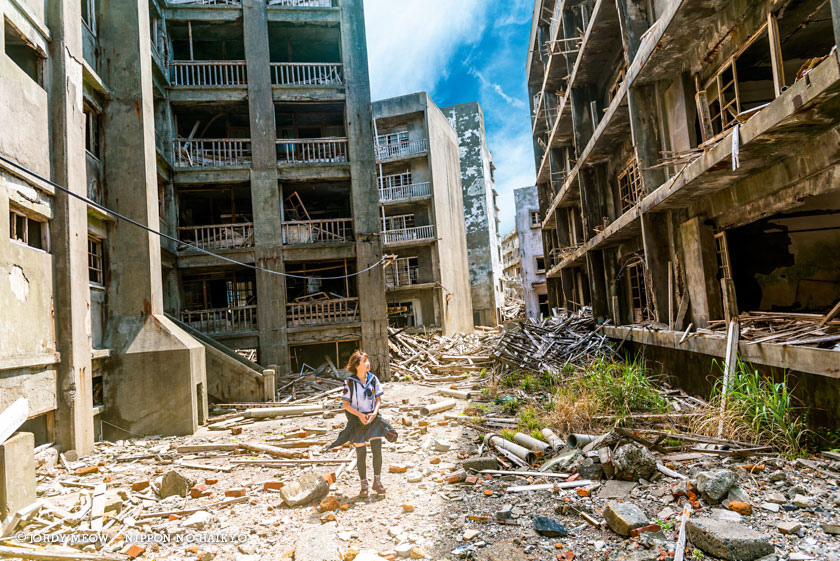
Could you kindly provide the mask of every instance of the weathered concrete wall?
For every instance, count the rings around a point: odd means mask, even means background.
[[[514,190],[516,227],[519,240],[519,249],[523,291],[523,295],[526,305],[526,316],[535,318],[539,317],[539,294],[546,294],[545,284],[545,273],[537,273],[536,256],[543,256],[543,246],[540,227],[532,227],[530,216],[531,212],[539,209],[537,194],[537,187],[525,187]],[[534,286],[542,282],[542,286]]]
[[[473,332],[472,300],[468,268],[464,266],[468,261],[466,234],[464,223],[464,212],[457,133],[441,111],[428,99],[427,122],[429,137],[429,153],[433,182],[433,204],[439,256],[440,274],[444,300],[442,326],[445,334],[457,332]]]
[[[502,270],[494,178],[492,157],[487,143],[483,110],[477,101],[441,109],[458,133],[465,223],[474,319],[477,325],[495,325],[498,320],[498,311],[502,304],[504,296],[501,284]]]
[[[34,434],[26,432],[18,432],[0,444],[0,518],[5,518],[17,511],[33,503],[37,499],[36,490],[35,462],[33,453],[34,445]]]

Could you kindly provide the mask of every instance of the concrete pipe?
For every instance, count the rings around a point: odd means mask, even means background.
[[[449,399],[425,406],[420,409],[421,414],[425,416],[431,415],[454,408],[458,403],[453,399]]]
[[[563,449],[566,445],[564,441],[558,436],[549,428],[542,429],[542,434],[545,439],[549,444],[553,451],[558,452]]]
[[[320,413],[324,410],[322,405],[302,405],[301,406],[279,407],[254,408],[245,410],[243,415],[248,418],[264,418],[282,416],[302,415],[307,414]]]
[[[513,437],[514,442],[528,449],[536,452],[541,456],[550,451],[550,447],[547,443],[520,432],[516,432]]]
[[[438,394],[450,397],[466,400],[470,400],[475,394],[471,392],[442,388],[437,391]]]
[[[537,454],[513,442],[492,434],[488,434],[484,439],[484,443],[488,444],[507,451],[529,464],[534,464],[537,460]]]
[[[569,447],[573,448],[577,448],[582,447],[590,443],[599,437],[593,435],[579,434],[574,433],[568,435],[566,442]]]

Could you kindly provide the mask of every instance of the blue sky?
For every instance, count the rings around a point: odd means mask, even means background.
[[[525,66],[534,0],[365,0],[365,15],[372,94],[374,100],[426,90],[440,107],[478,100],[485,113],[488,142],[495,160],[502,235],[515,227],[513,189],[534,184],[534,165],[525,73]]]

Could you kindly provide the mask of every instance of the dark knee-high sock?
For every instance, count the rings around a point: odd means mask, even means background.
[[[356,446],[357,464],[357,469],[361,480],[366,480],[366,454],[367,446]]]
[[[381,439],[375,439],[370,441],[370,445],[372,453],[373,459],[373,467],[374,475],[378,476],[381,472],[382,462]]]

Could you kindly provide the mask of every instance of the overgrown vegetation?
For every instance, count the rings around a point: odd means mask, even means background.
[[[739,359],[735,368],[725,400],[725,408],[721,416],[720,408],[724,384],[722,376],[714,385],[710,401],[711,407],[708,413],[693,423],[693,431],[716,437],[723,417],[723,437],[727,439],[771,446],[790,455],[802,454],[811,434],[807,424],[807,409],[797,407],[789,385],[789,377],[785,372],[778,382],[764,376],[750,364]]]

